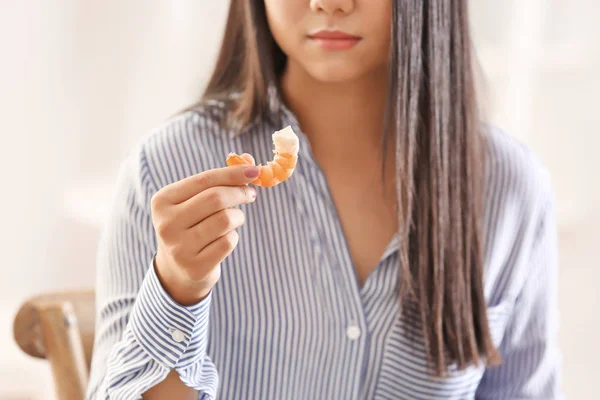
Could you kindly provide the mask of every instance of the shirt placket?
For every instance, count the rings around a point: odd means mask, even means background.
[[[353,376],[348,377],[348,388],[344,398],[360,398],[363,370],[368,343],[368,332],[365,314],[355,270],[337,213],[323,173],[313,157],[308,141],[293,117],[286,117],[283,123],[291,126],[300,138],[300,154],[294,177],[289,181],[298,211],[310,221],[310,231],[315,249],[322,259],[323,267],[329,270],[317,274],[322,280],[323,290],[334,290],[337,308],[341,312],[336,321],[346,347],[345,351],[348,356],[348,362],[351,367]]]
[[[396,234],[384,252],[378,264],[361,289],[361,296],[364,308],[369,338],[363,373],[363,384],[360,398],[364,400],[373,398],[380,379],[380,373],[385,355],[386,344],[395,321],[399,318],[398,278],[399,274],[398,255],[398,238]]]

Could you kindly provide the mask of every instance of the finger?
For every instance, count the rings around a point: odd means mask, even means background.
[[[247,161],[254,165],[256,164],[255,161],[254,157],[248,153],[245,153],[241,154],[242,159],[243,158]]]
[[[230,166],[208,170],[188,177],[164,187],[163,192],[161,197],[172,204],[179,204],[210,188],[218,186],[236,186],[245,185],[255,180],[259,173],[258,167],[253,166]]]
[[[199,252],[197,257],[198,265],[219,265],[233,252],[239,241],[239,235],[234,229],[212,242]]]
[[[193,241],[195,247],[200,251],[215,240],[229,232],[238,228],[244,224],[245,220],[245,215],[243,211],[233,208],[228,208],[220,211],[210,216],[203,221],[193,226],[188,230],[189,240]]]
[[[210,216],[222,210],[253,202],[256,197],[256,189],[245,185],[243,186],[221,186],[208,189],[198,194],[192,198],[176,207],[176,213],[175,218],[179,219],[178,226],[187,229],[206,219]]]

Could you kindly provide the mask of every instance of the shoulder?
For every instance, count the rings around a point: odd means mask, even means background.
[[[234,134],[233,130],[226,127],[227,109],[224,103],[216,101],[208,101],[176,115],[168,119],[150,131],[140,139],[136,151],[139,155],[142,166],[150,176],[155,190],[191,175],[210,169],[223,166],[226,155],[229,151],[230,141]]]
[[[521,141],[498,127],[487,125],[484,130],[485,144],[485,175],[486,201],[502,200],[505,205],[513,207],[521,213],[535,213],[536,209],[543,206],[548,202],[552,200],[553,194],[552,180],[549,171],[541,158],[529,147]]]
[[[183,146],[187,149],[207,141],[206,136],[212,136],[216,138],[227,137],[229,132],[225,127],[225,123],[227,116],[226,106],[222,102],[212,101],[203,103],[169,118],[145,134],[140,141],[140,149],[144,151],[148,154],[158,153],[166,151],[173,151],[179,147]]]

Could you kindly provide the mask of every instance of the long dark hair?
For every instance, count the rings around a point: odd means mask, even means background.
[[[467,0],[393,0],[392,41],[390,52],[390,81],[383,139],[383,148],[394,142],[395,147],[398,217],[401,241],[400,260],[400,299],[404,317],[416,322],[424,339],[425,349],[433,372],[442,377],[453,363],[460,369],[482,362],[489,365],[500,361],[489,331],[483,287],[483,258],[481,225],[483,189],[483,138],[479,127],[469,29]],[[222,46],[215,69],[204,94],[204,99],[217,98],[226,99],[232,93],[238,94],[231,104],[232,115],[242,126],[257,118],[269,118],[268,88],[277,82],[285,66],[286,56],[275,42],[268,28],[264,0],[232,0]]]

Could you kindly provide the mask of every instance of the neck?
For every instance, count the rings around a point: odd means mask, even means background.
[[[294,112],[303,131],[307,136],[315,154],[325,152],[330,156],[340,155],[347,156],[359,155],[363,158],[372,152],[365,152],[365,148],[380,151],[384,114],[387,97],[387,75],[385,70],[377,71],[354,81],[329,83],[318,81],[305,72],[304,68],[289,60],[281,81],[282,94],[289,108]]]

